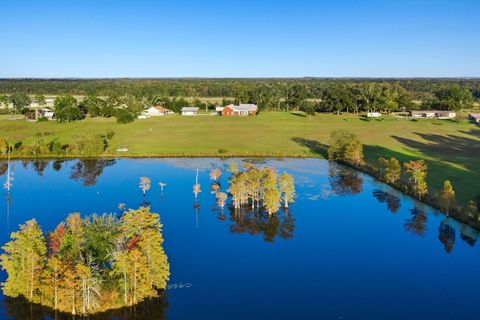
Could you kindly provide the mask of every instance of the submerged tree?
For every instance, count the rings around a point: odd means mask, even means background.
[[[142,191],[144,196],[145,196],[147,191],[150,190],[151,186],[151,180],[147,177],[140,177],[139,187]]]
[[[288,208],[289,204],[289,202],[293,202],[294,201],[295,193],[295,188],[293,176],[285,172],[280,175],[279,179],[279,183],[280,191],[282,194],[282,196],[284,204],[284,208]]]
[[[217,204],[222,210],[223,211],[227,198],[227,194],[223,192],[217,192],[216,196]]]
[[[292,202],[295,192],[293,177],[285,173],[280,179],[277,173],[273,168],[269,167],[258,168],[251,164],[245,164],[244,171],[239,171],[235,166],[229,181],[230,184],[228,192],[232,197],[232,206],[236,209],[246,206],[250,206],[252,210],[263,207],[269,214],[273,214],[279,210],[283,194],[284,205],[288,206],[288,202]]]
[[[220,178],[222,173],[221,170],[217,169],[213,169],[210,173],[210,179],[214,181],[215,182]]]
[[[199,171],[197,168],[196,174],[196,178],[195,183],[193,187],[193,191],[195,198],[196,200],[198,196],[198,195],[201,191],[201,187],[199,183],[198,182],[198,171]]]

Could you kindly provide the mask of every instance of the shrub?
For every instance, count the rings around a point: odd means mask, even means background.
[[[101,154],[105,150],[106,146],[106,142],[101,135],[87,134],[83,134],[81,135],[76,135],[69,146],[69,150],[72,154],[79,155],[96,155]]]
[[[48,118],[47,118],[43,116],[37,119],[39,120],[36,121],[41,122],[47,122],[48,120]]]
[[[106,133],[106,138],[110,140],[111,140],[115,134],[115,132],[113,130],[109,129],[108,129]]]
[[[122,124],[130,123],[134,121],[134,115],[130,112],[124,109],[119,109],[116,115],[117,123],[124,123]]]

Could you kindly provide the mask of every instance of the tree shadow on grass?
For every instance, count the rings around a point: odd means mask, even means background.
[[[319,155],[325,158],[328,158],[328,155],[327,150],[328,146],[317,141],[300,137],[293,137],[292,140],[293,141],[301,146],[306,147],[308,148],[310,152],[314,154]]]
[[[299,112],[293,111],[289,113],[291,114],[291,115],[299,117],[305,118],[307,117],[306,113],[302,112]]]

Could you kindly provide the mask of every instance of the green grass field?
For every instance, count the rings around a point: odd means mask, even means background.
[[[151,118],[124,125],[115,123],[115,119],[92,119],[71,123],[44,122],[38,123],[27,123],[22,120],[9,120],[4,116],[0,118],[0,135],[11,142],[22,141],[25,145],[38,138],[48,141],[58,137],[62,143],[68,143],[75,134],[86,132],[105,133],[108,128],[116,132],[104,156],[285,156],[322,157],[331,132],[336,129],[344,128],[356,133],[364,145],[367,160],[374,161],[380,156],[387,157],[393,156],[402,161],[413,159],[425,159],[429,165],[429,182],[431,189],[438,190],[445,179],[450,179],[457,191],[458,198],[463,201],[470,200],[480,194],[480,128],[471,123],[436,120],[423,120],[413,121],[388,117],[381,120],[367,120],[351,115],[319,115],[309,118],[303,115],[277,112],[264,112],[255,117],[244,118],[205,116],[189,117],[175,116]],[[126,153],[119,154],[115,150],[122,145],[127,145],[130,150]]]

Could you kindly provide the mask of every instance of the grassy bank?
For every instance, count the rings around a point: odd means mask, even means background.
[[[67,144],[75,134],[84,132],[105,133],[107,129],[113,130],[115,134],[103,156],[277,156],[322,157],[331,132],[336,129],[345,128],[356,134],[365,146],[365,154],[368,161],[374,161],[379,157],[395,157],[402,161],[414,159],[425,159],[429,166],[428,182],[432,190],[438,190],[445,179],[451,179],[460,201],[470,200],[480,194],[480,128],[468,122],[459,122],[435,120],[410,121],[396,118],[385,118],[381,120],[367,120],[351,115],[319,115],[309,118],[299,114],[275,112],[264,112],[255,117],[243,118],[214,117],[210,116],[186,117],[179,116],[151,118],[124,125],[115,123],[115,119],[88,119],[84,121],[71,123],[59,123],[55,122],[31,123],[0,118],[0,135],[12,143],[21,141],[25,146],[39,138],[48,141],[58,138],[60,142]],[[126,153],[119,153],[115,151],[120,145],[127,145],[130,150]]]

